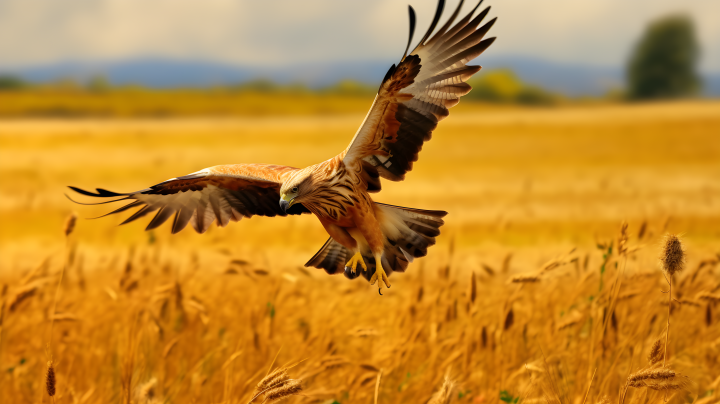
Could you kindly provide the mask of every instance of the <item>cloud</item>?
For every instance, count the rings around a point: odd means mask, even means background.
[[[71,61],[101,61],[151,57],[214,61],[253,66],[348,60],[394,60],[401,55],[407,36],[407,2],[411,2],[418,12],[418,37],[433,16],[435,0],[368,0],[361,2],[329,0],[267,0],[263,1],[213,0],[0,0],[0,66],[37,65]],[[532,56],[554,61],[614,66],[621,66],[648,21],[664,14],[679,11],[688,13],[695,19],[704,53],[702,65],[707,70],[720,71],[720,26],[716,16],[720,15],[720,3],[715,0],[689,0],[679,3],[675,0],[498,0],[485,2],[493,6],[491,15],[500,17],[492,33],[500,38],[489,52],[496,54]],[[449,1],[448,8],[453,8],[457,2]]]

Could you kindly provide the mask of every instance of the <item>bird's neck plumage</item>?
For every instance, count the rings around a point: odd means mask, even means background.
[[[365,192],[359,179],[359,174],[347,169],[340,154],[330,159],[310,167],[313,187],[312,191],[304,197],[302,202],[305,207],[316,215],[331,220],[335,220],[347,214],[348,209],[358,204],[359,200],[356,194]]]

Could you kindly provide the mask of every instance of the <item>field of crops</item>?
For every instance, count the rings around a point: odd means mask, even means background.
[[[458,105],[426,145],[415,168],[401,184],[385,181],[378,202],[449,212],[437,244],[403,274],[395,274],[384,297],[360,278],[353,281],[302,266],[328,238],[315,217],[255,218],[197,235],[189,229],[171,237],[168,225],[143,233],[146,222],[117,227],[124,217],[84,220],[108,212],[111,206],[76,206],[64,197],[68,185],[128,192],[216,164],[251,162],[305,166],[328,158],[346,147],[365,112],[224,118],[124,119],[9,119],[0,122],[0,403],[258,403],[284,397],[287,403],[598,403],[720,403],[720,103],[712,100],[661,104],[589,106],[548,109],[508,107],[490,109],[468,103]],[[672,301],[659,259],[665,233],[680,234],[686,257],[684,270],[672,276]],[[74,210],[79,217],[71,235],[64,234],[64,223]],[[664,356],[668,315],[671,329]]]

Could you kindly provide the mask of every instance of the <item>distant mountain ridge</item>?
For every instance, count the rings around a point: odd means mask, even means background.
[[[348,79],[377,86],[393,61],[336,62],[329,63],[285,65],[268,67],[252,67],[200,61],[185,61],[149,58],[113,62],[60,63],[51,65],[13,69],[0,69],[0,74],[12,74],[31,82],[41,83],[65,79],[72,79],[83,82],[100,75],[115,85],[135,84],[153,88],[204,87],[239,84],[255,80],[265,79],[281,84],[300,83],[312,88],[321,88]],[[522,81],[570,96],[597,96],[623,87],[624,77],[623,68],[567,64],[520,56],[490,56],[481,58],[474,63],[483,65],[485,69],[490,70],[505,68],[513,70]],[[720,96],[720,73],[704,75],[704,94],[711,96]]]

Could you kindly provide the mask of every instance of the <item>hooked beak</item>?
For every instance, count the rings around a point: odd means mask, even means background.
[[[286,194],[282,194],[280,199],[279,204],[284,213],[287,213],[287,211],[294,203],[294,199],[296,198],[291,198],[287,195]]]

